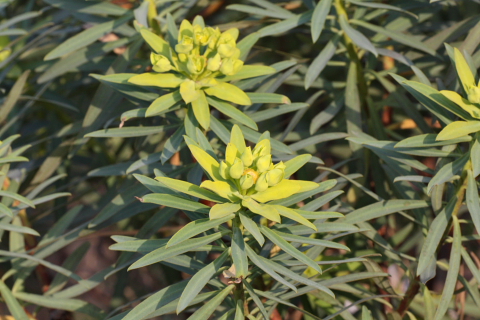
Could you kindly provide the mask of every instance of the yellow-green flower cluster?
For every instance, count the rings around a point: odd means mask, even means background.
[[[242,90],[228,81],[250,78],[273,73],[275,69],[265,66],[244,66],[244,62],[240,59],[241,51],[237,46],[237,41],[239,34],[238,29],[234,28],[222,32],[217,28],[205,27],[202,19],[197,17],[192,25],[189,21],[185,20],[181,23],[176,44],[172,47],[162,38],[145,28],[140,29],[141,35],[153,50],[150,57],[153,72],[130,77],[128,82],[142,86],[152,86],[167,89],[177,89],[156,99],[146,111],[146,116],[153,116],[164,112],[180,101],[191,105],[196,119],[203,128],[207,129],[210,124],[209,98],[218,99],[241,105],[248,105],[252,103],[248,95]],[[235,109],[232,113],[238,113]]]
[[[232,143],[228,143],[226,150],[226,157],[225,161],[220,162],[220,174],[225,180],[230,180],[235,184],[242,195],[249,195],[257,192],[261,192],[275,186],[284,179],[286,166],[282,161],[274,165],[272,162],[270,140],[266,139],[259,142],[252,151],[251,147],[246,147],[241,154],[237,147]]]
[[[290,176],[311,159],[311,155],[301,155],[285,162],[272,163],[270,139],[264,139],[258,142],[254,148],[247,147],[242,132],[236,124],[232,129],[230,141],[225,153],[225,160],[219,162],[206,152],[194,141],[188,137],[185,137],[188,146],[197,161],[211,179],[203,181],[200,187],[173,179],[164,177],[155,178],[170,188],[217,203],[209,211],[210,219],[220,219],[238,212],[244,210],[260,215],[272,221],[281,222],[280,215],[315,229],[315,225],[302,216],[301,211],[275,204],[270,202],[290,197],[295,194],[318,188],[318,184],[314,182],[298,180],[289,180]]]

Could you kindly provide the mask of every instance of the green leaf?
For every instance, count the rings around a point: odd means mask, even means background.
[[[168,126],[136,127],[110,128],[95,131],[85,135],[85,137],[109,138],[114,137],[126,137],[124,138],[132,137],[136,137],[147,136],[153,134],[159,133],[177,127],[177,125],[166,125]]]
[[[452,162],[448,163],[441,167],[441,168],[435,175],[429,183],[427,187],[427,193],[429,194],[432,192],[432,188],[437,185],[440,185],[452,179],[455,175],[459,174],[467,162],[469,158],[469,154],[468,153]]]
[[[297,292],[297,288],[275,272],[267,263],[268,260],[258,255],[246,244],[245,248],[248,256],[251,261],[258,267],[264,271],[280,283],[288,287],[294,291]]]
[[[287,241],[300,243],[303,244],[310,244],[316,246],[320,246],[330,248],[340,249],[343,250],[350,251],[350,249],[346,246],[335,242],[324,240],[317,239],[313,238],[305,237],[300,236],[276,231],[277,234]]]
[[[77,299],[67,299],[56,297],[51,297],[21,292],[16,292],[15,295],[18,299],[47,308],[64,310],[77,313],[81,313],[87,315],[96,319],[103,318],[104,314],[99,308],[85,301]]]
[[[424,242],[419,256],[417,270],[417,275],[422,275],[428,269],[429,265],[432,261],[436,260],[436,252],[441,240],[444,233],[451,219],[453,210],[455,206],[457,199],[458,198],[454,197],[450,199],[445,208],[442,209],[435,218],[429,228],[426,238]]]
[[[145,117],[150,117],[154,116],[159,115],[165,112],[177,103],[181,101],[183,99],[182,98],[178,90],[164,95],[163,95],[153,101],[147,109],[145,113]]]
[[[210,110],[208,102],[204,93],[201,89],[199,92],[199,97],[195,100],[191,102],[192,108],[195,116],[200,125],[206,130],[209,128],[210,124]]]
[[[257,224],[244,213],[240,212],[239,214],[240,218],[242,224],[245,228],[257,241],[260,246],[263,246],[265,240],[258,227]]]
[[[210,209],[209,216],[211,220],[223,218],[223,217],[237,212],[241,209],[241,205],[240,204],[232,203],[223,203],[221,204],[217,204],[215,205]]]
[[[246,278],[248,275],[248,264],[247,255],[245,249],[245,244],[242,232],[239,226],[236,218],[233,225],[233,234],[231,246],[233,264],[235,265],[236,271],[235,278]]]
[[[194,201],[178,196],[167,194],[161,194],[155,193],[157,194],[148,194],[142,197],[142,202],[158,204],[158,205],[163,206],[163,205],[181,210],[196,212],[201,213],[208,214],[210,207]]]
[[[314,43],[318,40],[324,27],[325,22],[328,14],[331,10],[332,0],[320,0],[314,10],[312,17],[311,27],[311,31],[312,39]]]
[[[23,226],[19,226],[7,223],[4,223],[0,222],[0,229],[24,234],[28,234],[36,236],[40,236],[40,234],[36,231],[28,227]]]
[[[247,94],[253,103],[271,103],[286,104],[290,104],[291,102],[289,98],[287,96],[279,94],[273,93],[254,92],[252,93],[247,93]]]
[[[253,46],[258,40],[261,36],[256,32],[254,32],[245,37],[237,43],[237,47],[240,51],[240,54],[239,59],[243,61],[245,61],[250,51]]]
[[[275,208],[279,214],[287,218],[297,222],[311,228],[316,231],[318,231],[317,230],[316,226],[296,211],[292,209],[283,206],[275,205]]]
[[[212,220],[208,219],[201,219],[190,222],[181,229],[174,234],[172,238],[168,242],[166,248],[169,248],[177,245],[197,235],[213,228],[215,228],[228,221],[232,220],[236,216],[230,213],[230,215],[217,219]]]
[[[411,16],[415,18],[416,19],[418,19],[418,16],[408,11],[402,9],[402,8],[382,3],[365,2],[361,1],[347,0],[349,2],[358,6],[368,7],[369,8],[382,9],[400,12]]]
[[[347,19],[344,15],[340,15],[339,17],[339,21],[342,29],[355,44],[360,47],[368,51],[369,51],[376,57],[378,56],[378,52],[376,50],[374,46],[367,37],[358,31],[353,28],[349,23]]]
[[[364,21],[358,20],[350,20],[351,23],[358,25],[384,35],[398,42],[416,49],[420,50],[434,56],[436,55],[436,51],[430,48],[416,38],[407,34],[400,32],[398,32],[377,26]]]
[[[220,292],[218,293],[203,306],[192,314],[188,319],[189,320],[204,320],[209,318],[216,309],[230,293],[233,289],[236,286],[232,285],[229,285]]]
[[[462,54],[459,49],[455,48],[454,49],[454,60],[457,73],[465,92],[469,94],[470,88],[470,87],[475,86],[476,86],[476,82],[471,70],[467,62]]]
[[[5,215],[9,217],[13,218],[13,214],[11,210],[6,206],[4,204],[0,203],[0,213],[1,215]]]
[[[473,175],[475,179],[479,174],[480,176],[480,137],[478,134],[474,143],[470,151],[470,158],[472,165]],[[466,136],[470,138],[472,136]]]
[[[298,250],[280,236],[277,232],[263,226],[260,227],[261,232],[275,244],[287,253],[296,259],[303,262],[307,265],[315,270],[320,273],[322,273],[321,269],[315,261],[311,260],[308,256]]]
[[[175,132],[175,133],[168,138],[164,145],[163,150],[161,154],[160,161],[161,159],[162,164],[164,164],[177,152],[181,149],[183,140],[183,136],[185,135],[185,128],[184,126],[180,126]],[[147,158],[143,163],[148,162],[149,162]],[[128,171],[127,169],[127,173],[130,172],[131,168],[130,167]]]
[[[12,293],[8,287],[7,287],[3,281],[0,281],[0,291],[1,295],[13,317],[17,320],[28,320],[30,319],[27,315],[22,307],[15,297],[12,294]]]
[[[258,31],[260,37],[264,37],[279,34],[290,30],[296,27],[306,23],[310,21],[314,11],[310,10],[303,13],[292,17],[287,19],[280,22],[275,23],[263,28]]]
[[[453,215],[453,241],[450,256],[449,268],[445,282],[445,286],[444,286],[441,299],[440,299],[438,308],[435,314],[434,320],[441,320],[444,316],[448,309],[454,293],[457,282],[457,278],[460,270],[461,254],[462,245],[461,238],[461,233],[460,224],[457,217]]]
[[[340,34],[336,34],[327,44],[313,61],[310,65],[305,76],[305,89],[308,89],[314,82],[326,66],[335,53],[338,43],[341,38]],[[321,3],[327,3],[332,1],[330,0],[321,0],[318,5],[317,8],[323,4]],[[312,22],[312,29],[315,26]]]
[[[480,121],[454,121],[446,126],[438,135],[436,139],[440,141],[445,140],[455,139],[480,131]]]
[[[473,172],[470,170],[467,171],[468,175],[468,182],[466,190],[466,202],[470,215],[478,234],[480,234],[480,198],[478,192],[478,187]]]
[[[242,205],[247,208],[252,212],[261,215],[266,218],[272,221],[280,223],[281,222],[279,213],[277,211],[274,206],[265,205],[257,203],[256,201],[251,198],[242,201]]]
[[[34,203],[30,200],[16,193],[10,191],[0,190],[0,196],[1,196],[13,199],[25,204],[32,208],[36,208],[35,207]]]
[[[242,279],[242,281],[249,295],[255,303],[260,310],[264,318],[264,320],[268,320],[270,318],[266,309],[262,302],[258,296],[255,292],[253,287],[252,286],[246,279]]]
[[[21,76],[20,75],[11,89],[7,97],[4,101],[0,108],[0,123],[3,123],[7,118],[7,117],[18,101],[24,89],[27,79],[30,74],[30,70],[26,70]]]
[[[207,100],[209,104],[224,114],[241,123],[255,130],[258,130],[257,124],[248,116],[244,113],[238,109],[229,104],[215,98],[207,97]]]
[[[143,73],[143,74],[133,76],[133,77],[129,78],[128,82],[136,85],[143,86],[151,86],[165,88],[176,88],[180,86],[186,79],[186,77],[180,74],[166,73]]]
[[[177,306],[177,314],[183,311],[200,292],[207,283],[218,271],[223,265],[229,256],[227,250],[212,262],[200,270],[189,280],[187,285],[183,291]]]
[[[252,78],[272,74],[277,70],[269,66],[257,65],[244,65],[236,74],[229,76],[220,77],[217,79],[225,82],[239,80]],[[236,45],[239,47],[240,43]]]
[[[185,181],[170,178],[166,177],[156,177],[155,179],[168,187],[174,190],[199,198],[215,202],[222,203],[227,200],[219,196],[215,193]]]
[[[441,146],[460,143],[463,142],[468,142],[472,140],[472,136],[465,136],[454,139],[446,140],[437,140],[437,134],[423,134],[407,138],[399,142],[395,146],[395,148],[425,148]]]
[[[221,238],[223,234],[220,232],[214,234],[200,238],[196,238],[184,241],[178,245],[168,248],[162,247],[155,250],[147,254],[143,257],[138,260],[127,269],[129,270],[137,269],[139,268],[163,261],[170,258],[192,250],[199,247],[210,243]]]
[[[144,39],[148,44],[156,53],[164,56],[168,58],[170,55],[171,49],[168,43],[163,39],[157,35],[147,29],[143,28],[139,31]]]
[[[239,89],[237,86],[227,83],[220,83],[215,86],[204,89],[205,93],[218,98],[224,100],[241,105],[251,105],[252,103],[250,99],[243,90]]]
[[[125,15],[115,20],[108,21],[89,28],[70,38],[58,46],[47,54],[44,59],[46,61],[55,59],[89,45],[110,32],[115,29],[129,21],[133,16],[133,12],[126,11]]]
[[[353,211],[346,215],[344,219],[341,220],[341,222],[346,223],[357,223],[366,221],[374,219],[393,213],[405,210],[410,210],[420,208],[426,208],[430,206],[426,201],[420,200],[386,200],[388,201],[383,201],[372,204]]]

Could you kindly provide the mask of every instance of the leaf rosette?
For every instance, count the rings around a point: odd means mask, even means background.
[[[268,66],[246,65],[240,58],[242,51],[236,46],[239,33],[238,29],[234,28],[222,32],[217,28],[205,27],[202,18],[196,17],[192,25],[187,19],[182,21],[174,47],[156,34],[145,28],[140,28],[141,35],[153,50],[150,56],[153,71],[133,76],[128,79],[129,83],[141,86],[162,88],[170,91],[152,102],[144,114],[148,117],[161,114],[170,109],[177,103],[182,102],[191,107],[198,122],[204,129],[208,129],[210,125],[210,113],[208,97],[222,100],[239,105],[251,105],[252,101],[243,90],[228,81],[246,79],[271,74],[275,72],[274,68]]]

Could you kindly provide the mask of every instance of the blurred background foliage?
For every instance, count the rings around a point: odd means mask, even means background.
[[[437,245],[430,248],[428,274],[416,275],[417,262],[433,220],[452,196],[451,174],[438,180],[433,194],[425,187],[432,176],[465,152],[461,144],[447,147],[423,142],[395,148],[397,141],[422,134],[436,134],[445,122],[434,112],[437,102],[398,83],[391,73],[441,89],[459,89],[459,84],[444,42],[472,56],[469,62],[477,69],[480,64],[480,2],[473,0],[428,1],[424,0],[373,1],[315,0],[292,1],[156,0],[158,27],[165,33],[168,25],[202,15],[207,25],[240,29],[240,39],[255,32],[259,39],[245,61],[273,66],[277,73],[243,85],[251,91],[284,94],[294,103],[287,105],[257,103],[242,110],[258,123],[259,132],[269,131],[280,147],[286,145],[295,154],[310,153],[324,162],[309,163],[296,174],[297,179],[320,181],[336,178],[338,185],[324,194],[323,209],[356,214],[348,221],[357,225],[363,232],[342,236],[339,241],[351,248],[351,253],[329,248],[315,259],[326,261],[368,256],[360,261],[326,269],[321,279],[348,278],[335,286],[336,300],[314,291],[290,297],[292,305],[273,304],[268,307],[272,319],[315,319],[307,314],[323,319],[480,319],[479,239],[464,205],[458,211],[463,236],[453,249],[463,249],[457,276],[446,277],[453,239],[446,228]],[[134,253],[109,251],[113,235],[159,238],[169,237],[190,220],[182,212],[165,212],[160,220],[158,206],[136,201],[149,191],[134,179],[133,172],[152,176],[155,168],[170,176],[196,182],[199,169],[172,125],[183,110],[152,118],[125,118],[124,111],[147,107],[155,97],[148,89],[133,91],[120,83],[113,87],[95,75],[144,72],[150,65],[150,50],[133,27],[133,19],[141,20],[144,10],[140,1],[28,0],[0,0],[0,121],[1,215],[1,279],[2,313],[17,319],[121,319],[127,311],[154,292],[189,277],[196,269],[165,263],[127,272],[126,268],[136,259]],[[213,110],[213,118],[222,119],[207,135],[214,150],[223,153],[224,126],[235,121]],[[157,319],[187,319],[188,313],[176,315],[173,310]],[[417,207],[404,202],[382,202],[397,199],[416,201]],[[195,258],[203,261],[208,258],[194,253]],[[445,305],[444,315],[434,314]],[[389,277],[370,277],[388,272]]]

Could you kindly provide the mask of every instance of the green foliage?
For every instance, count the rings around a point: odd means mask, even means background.
[[[479,267],[480,199],[477,179],[480,173],[480,85],[477,70],[480,63],[478,1],[378,0],[227,1],[170,1],[0,0],[0,187],[0,298],[6,319],[53,319],[63,315],[77,319],[294,319],[377,319],[471,320],[480,318]]]

